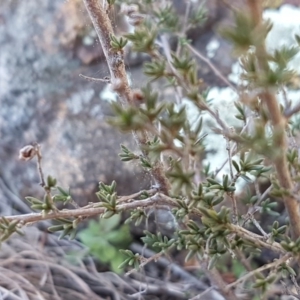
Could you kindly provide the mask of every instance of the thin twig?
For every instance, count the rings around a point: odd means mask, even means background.
[[[228,194],[232,202],[232,207],[233,211],[232,216],[233,223],[236,224],[238,223],[238,212],[236,200],[235,196],[235,192],[234,191],[229,193]],[[230,171],[230,175],[232,180],[234,180],[233,170],[232,159],[231,149],[230,144],[230,140],[226,137],[225,136],[226,142],[226,148],[228,155],[228,160]],[[237,178],[234,182],[235,185]]]
[[[273,127],[273,145],[274,149],[280,149],[280,152],[276,153],[272,160],[274,165],[275,165],[279,182],[282,188],[288,191],[292,191],[295,188],[289,171],[286,154],[288,146],[287,143],[287,138],[285,130],[286,126],[286,120],[281,111],[280,106],[274,93],[271,89],[266,89],[260,93],[260,97],[265,104],[269,112],[270,120]],[[293,237],[295,239],[300,238],[300,214],[299,203],[295,196],[289,193],[283,196],[284,203],[288,213]],[[270,67],[267,60],[268,54],[263,42],[256,46],[257,56],[259,71],[266,73],[269,72]],[[262,0],[247,0],[251,15],[254,22],[259,26],[262,24]]]
[[[44,188],[46,186],[44,178],[44,175],[42,169],[41,162],[42,160],[41,147],[38,143],[34,143],[35,151],[36,149],[37,161],[37,166],[38,172],[40,179],[40,185]]]
[[[253,276],[258,273],[262,272],[262,271],[277,267],[281,264],[285,262],[292,257],[292,253],[288,253],[279,259],[277,259],[273,262],[265,265],[250,272],[249,272],[234,282],[228,285],[227,284],[227,289],[231,289],[238,284],[242,282],[244,282],[249,278]]]
[[[117,203],[119,204],[125,202],[130,202],[134,201],[135,198],[140,196],[145,193],[146,193],[151,196],[155,194],[155,193],[159,191],[156,189],[152,189],[148,190],[142,190],[136,193],[126,196],[122,196],[117,199]]]
[[[139,263],[139,267],[140,268],[136,269],[135,268],[129,271],[125,274],[125,276],[129,276],[130,275],[136,271],[139,271],[140,270],[149,263],[153,261],[153,260],[155,261],[165,253],[162,252],[160,252],[148,258],[147,259],[142,256],[140,256],[140,260],[143,262],[140,264]]]
[[[86,76],[82,74],[79,74],[79,77],[81,77],[89,81],[97,82],[110,83],[110,78],[108,77],[104,77],[103,79],[101,78],[97,78]]]
[[[58,211],[57,207],[54,204],[53,199],[51,195],[51,188],[46,185],[42,168],[41,160],[42,161],[41,147],[38,143],[34,143],[37,159],[37,167],[40,179],[40,184],[43,188],[46,193],[46,196],[51,206],[51,209],[55,211]]]
[[[169,268],[172,272],[174,274],[180,278],[185,280],[186,281],[199,289],[208,289],[208,286],[195,277],[180,266],[170,261],[167,258],[159,256],[157,260],[157,263],[160,267],[165,268]],[[134,243],[129,247],[132,251],[137,253],[137,252],[141,253],[142,252],[144,257],[151,257],[156,254],[155,252],[149,249],[144,249],[144,247],[136,243]],[[218,292],[216,291],[212,291],[212,294],[219,296]]]
[[[298,103],[292,108],[287,108],[284,113],[284,117],[287,119],[291,118],[294,115],[300,111],[300,102]]]
[[[249,261],[245,256],[245,255],[241,250],[237,248],[236,250],[235,248],[235,253],[238,259],[238,261],[242,263],[242,264],[248,272],[251,272],[253,269]]]
[[[234,178],[233,172],[232,159],[231,150],[230,143],[229,139],[225,137],[226,141],[226,148],[228,155],[228,159],[230,171],[231,180],[232,179]]]
[[[181,31],[180,30],[181,35],[185,36],[188,26],[188,20],[191,8],[191,0],[188,0],[186,6],[185,13],[184,17],[183,24]],[[181,51],[181,45],[179,41],[178,42],[178,43],[176,51],[176,55],[179,56]]]
[[[92,208],[84,208],[69,210],[63,210],[47,213],[49,214],[35,213],[19,215],[11,216],[4,217],[9,221],[18,220],[25,224],[32,223],[44,220],[55,219],[59,218],[84,217],[88,217],[103,214],[107,210],[103,207],[94,207]],[[158,193],[153,196],[143,200],[137,200],[133,202],[129,203],[125,203],[117,206],[117,210],[118,212],[130,210],[135,209],[140,207],[143,208],[152,206],[156,204],[166,205],[172,207],[176,207],[177,205],[175,201],[171,198],[164,195],[165,194]]]
[[[264,191],[264,192],[260,197],[256,204],[257,205],[259,205],[266,197],[270,192],[271,191],[273,187],[272,184]]]
[[[212,62],[199,51],[189,44],[185,45],[189,48],[191,52],[192,52],[199,58],[207,64],[219,79],[220,79],[235,92],[238,93],[235,86],[231,83],[229,81],[218,69]]]
[[[220,118],[219,113],[218,111],[215,111],[211,109],[208,105],[205,105],[205,109],[216,121],[220,126],[222,128],[222,132],[225,136],[229,138],[231,136],[231,132],[229,128],[224,121]]]
[[[264,242],[264,237],[254,233],[240,226],[232,224],[229,224],[228,227],[239,236],[246,240],[250,241],[255,245],[260,248],[262,247],[265,248],[269,249],[277,253],[284,254],[286,254],[286,252],[279,243],[275,242],[270,243],[265,241]]]
[[[298,283],[294,275],[290,275],[291,279],[291,281],[292,281],[297,292],[297,295],[300,296],[300,288]]]
[[[110,74],[112,87],[119,97],[122,104],[126,106],[130,105],[134,105],[134,100],[132,96],[132,91],[129,84],[124,62],[123,51],[111,51],[111,38],[114,34],[111,21],[104,8],[98,0],[83,0],[83,1],[91,19],[100,42],[106,59]],[[171,188],[169,180],[166,178],[163,165],[159,160],[151,167],[150,173],[161,191],[167,195]],[[143,146],[147,145],[148,139],[148,132],[143,130],[138,133],[133,131],[134,138],[141,149],[146,148]],[[147,151],[143,150],[143,154],[146,158],[148,155]]]
[[[235,192],[232,192],[228,193],[228,195],[230,197],[232,204],[232,218],[233,224],[238,224],[238,212],[236,199],[235,194]]]
[[[258,222],[254,217],[253,214],[251,214],[250,219],[254,225],[262,234],[267,240],[269,236],[266,232],[265,232]]]
[[[225,299],[230,300],[238,300],[238,298],[235,294],[231,289],[227,289],[227,287],[224,281],[219,272],[216,268],[214,268],[208,271],[207,274],[211,282],[211,284],[218,287],[221,294]]]
[[[285,108],[288,109],[290,108],[291,104],[291,102],[288,98],[286,90],[284,86],[282,86],[281,89],[283,97],[283,99],[285,104]]]
[[[214,289],[216,288],[213,286],[210,287],[206,289],[206,290],[192,298],[188,299],[191,300],[199,300],[204,296]]]

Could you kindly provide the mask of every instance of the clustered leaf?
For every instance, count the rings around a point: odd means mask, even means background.
[[[1,217],[0,222],[0,243],[5,241],[10,238],[11,235],[16,232],[17,233],[20,235],[24,235],[19,226],[20,221],[18,220],[14,220],[10,221],[5,218],[6,217]]]
[[[117,213],[117,207],[116,209],[117,203],[117,197],[116,186],[117,186],[115,181],[113,181],[110,185],[106,185],[102,182],[99,183],[99,190],[96,194],[101,203],[97,204],[97,207],[104,207],[105,211],[103,215],[103,218],[109,218],[113,216],[113,215]]]

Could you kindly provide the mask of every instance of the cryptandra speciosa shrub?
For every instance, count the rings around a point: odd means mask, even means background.
[[[201,26],[206,20],[205,4],[200,5],[197,1],[186,1],[186,12],[182,18],[178,17],[171,1],[145,1],[83,0],[103,49],[110,74],[102,79],[83,77],[89,80],[106,82],[118,96],[118,101],[112,104],[114,115],[108,121],[123,132],[132,132],[139,149],[136,153],[122,145],[120,157],[123,162],[136,161],[152,175],[148,190],[138,191],[128,196],[119,196],[116,191],[116,181],[109,184],[100,183],[97,195],[99,202],[72,209],[58,209],[57,203],[75,203],[69,191],[58,186],[55,178],[49,176],[44,179],[41,163],[41,149],[39,144],[25,146],[19,153],[22,160],[37,159],[38,170],[45,195],[43,199],[26,197],[32,208],[38,212],[28,215],[2,217],[0,225],[2,242],[14,232],[21,233],[21,228],[28,223],[49,219],[55,219],[60,224],[51,226],[48,231],[61,231],[60,239],[65,236],[75,237],[77,225],[86,217],[98,215],[102,218],[108,218],[126,211],[131,213],[127,221],[132,222],[137,226],[146,220],[153,209],[159,214],[172,214],[173,234],[165,236],[160,232],[145,231],[144,244],[157,250],[156,258],[167,254],[173,249],[183,252],[187,259],[197,258],[200,268],[205,271],[213,286],[227,299],[237,299],[238,286],[246,287],[249,293],[260,299],[275,284],[284,284],[284,292],[300,299],[300,289],[296,281],[300,248],[300,219],[299,206],[300,168],[298,151],[299,121],[297,114],[300,109],[300,103],[293,105],[287,96],[290,82],[298,76],[289,63],[299,52],[300,36],[296,35],[294,45],[287,45],[268,53],[265,46],[266,38],[273,25],[262,17],[262,0],[247,0],[247,10],[242,11],[234,10],[234,25],[220,30],[220,34],[230,42],[241,66],[240,85],[234,85],[223,76],[216,66],[193,46],[193,41],[188,39],[187,32],[194,27]],[[238,120],[236,127],[224,121],[221,107],[218,111],[211,105],[212,101],[198,76],[199,60],[208,65],[219,78],[236,94],[232,116]],[[124,60],[127,51],[142,53],[146,57],[142,70],[149,79],[146,86],[133,88],[129,83]],[[206,156],[208,150],[217,145],[208,145],[206,137],[211,134],[218,134],[220,139],[226,139],[227,160],[216,170],[212,170]],[[219,273],[220,262],[224,262],[224,257],[228,261],[240,261],[247,271],[232,283],[226,284]],[[109,16],[117,5],[133,28],[131,32],[116,36]],[[133,266],[137,271],[151,260],[126,249],[122,251],[126,258],[120,267]],[[265,229],[260,224],[261,215],[278,215],[275,209],[278,201],[283,201],[288,218],[276,220]],[[269,250],[276,258],[258,268],[251,265],[251,258],[264,249]],[[186,111],[185,102],[193,105],[198,120],[192,123]],[[243,192],[243,200],[247,211],[239,211],[241,198],[237,185],[245,191],[254,186],[253,193]],[[290,277],[297,293],[290,291],[282,279]],[[269,182],[269,187],[262,193],[259,188],[260,182]],[[172,100],[166,100],[165,89],[172,92]],[[282,104],[278,98],[279,92],[284,96]]]

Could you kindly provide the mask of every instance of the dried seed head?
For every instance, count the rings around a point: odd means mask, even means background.
[[[32,159],[37,153],[37,151],[35,147],[31,145],[28,145],[26,146],[21,149],[20,148],[19,155],[19,159],[21,160],[28,161]]]
[[[145,99],[143,94],[141,90],[137,89],[133,89],[135,90],[132,90],[131,94],[132,100],[134,104],[138,105],[144,102]]]

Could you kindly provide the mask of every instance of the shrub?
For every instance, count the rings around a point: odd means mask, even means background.
[[[154,184],[149,183],[149,190],[139,191],[129,196],[117,195],[115,182],[108,184],[100,183],[97,195],[100,202],[69,210],[61,210],[56,207],[57,202],[73,202],[71,194],[57,185],[55,179],[49,176],[45,182],[42,171],[40,146],[36,144],[24,147],[20,152],[20,158],[27,160],[36,157],[42,185],[45,191],[45,199],[27,198],[32,208],[41,212],[25,216],[6,216],[0,224],[2,242],[26,223],[46,219],[57,219],[61,224],[50,227],[49,231],[61,231],[61,237],[68,235],[73,238],[76,232],[77,224],[87,217],[97,215],[109,219],[123,212],[130,212],[129,220],[138,225],[148,218],[149,211],[155,209],[160,212],[173,215],[173,232],[171,236],[145,231],[144,244],[159,250],[155,257],[166,255],[172,248],[183,252],[188,260],[196,258],[213,284],[226,299],[237,299],[234,288],[241,284],[260,297],[273,285],[288,275],[299,292],[294,267],[300,253],[299,170],[298,146],[297,141],[299,126],[295,117],[300,109],[300,104],[294,105],[286,98],[284,104],[280,103],[277,96],[279,92],[285,95],[288,86],[297,74],[288,63],[299,52],[300,36],[296,35],[294,45],[284,46],[271,52],[266,51],[265,40],[273,24],[262,19],[262,8],[260,0],[248,0],[248,12],[235,11],[233,26],[224,29],[220,32],[232,45],[242,67],[241,82],[239,86],[232,85],[210,61],[194,48],[191,40],[187,39],[186,33],[191,27],[202,25],[206,18],[205,6],[194,6],[188,0],[185,17],[181,20],[177,17],[173,7],[149,0],[139,1],[122,1],[122,10],[135,30],[131,33],[116,37],[108,16],[115,4],[114,0],[107,1],[103,7],[99,0],[83,0],[102,45],[110,72],[110,77],[101,80],[110,84],[120,100],[112,106],[115,115],[108,122],[125,132],[132,132],[140,151],[136,153],[122,145],[120,157],[123,162],[136,161],[151,174]],[[224,120],[221,110],[214,109],[198,75],[199,65],[196,58],[208,63],[217,76],[236,93],[235,117],[240,123],[236,126],[228,125]],[[129,84],[124,62],[125,47],[130,47],[131,51],[145,53],[149,58],[144,64],[144,72],[150,79],[148,85],[134,90]],[[227,159],[215,172],[204,159],[209,148],[205,137],[210,133],[204,125],[203,116],[210,119],[213,131],[226,140]],[[220,274],[219,264],[226,258],[237,268],[237,259],[248,272],[237,272],[240,277],[232,283],[226,285]],[[275,207],[282,198],[288,215],[287,222],[274,221],[270,228],[264,228],[259,224],[261,214],[276,214]],[[124,250],[122,267],[133,266],[138,270],[150,261],[129,250]],[[266,248],[276,256],[274,260],[259,267],[252,267],[247,259],[260,252]],[[247,213],[239,211],[241,198],[237,192],[238,183],[245,190],[251,186],[255,187],[254,194],[249,193],[244,197],[247,205]],[[192,125],[186,111],[184,101],[192,102],[199,118]],[[157,93],[156,82],[173,91],[174,101],[166,101],[163,88]],[[260,193],[259,184],[264,179],[271,183],[264,193]],[[248,223],[252,223],[254,230],[249,230]],[[287,293],[294,294],[286,289]]]

